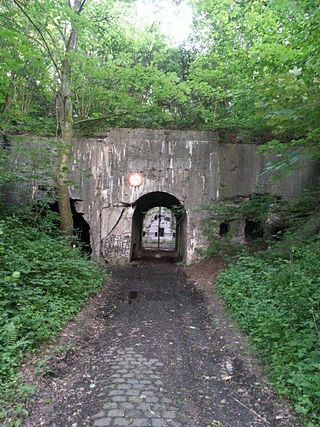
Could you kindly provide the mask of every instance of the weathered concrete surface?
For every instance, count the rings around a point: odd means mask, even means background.
[[[270,182],[267,175],[262,174],[268,159],[257,153],[257,144],[240,144],[219,142],[219,133],[208,131],[178,131],[138,129],[112,129],[105,134],[89,138],[79,138],[74,141],[74,157],[72,171],[72,179],[76,184],[71,189],[71,198],[77,200],[77,210],[83,214],[91,229],[91,243],[94,257],[98,258],[102,256],[109,262],[130,261],[133,244],[141,244],[132,240],[132,222],[137,203],[141,197],[150,194],[150,200],[140,206],[140,217],[143,213],[144,204],[146,208],[162,205],[168,207],[174,206],[172,200],[176,200],[181,209],[185,209],[185,214],[180,219],[180,227],[177,250],[185,262],[191,263],[197,256],[196,248],[205,248],[206,243],[201,231],[201,221],[204,215],[199,208],[225,198],[231,198],[237,196],[247,196],[254,193],[271,193],[287,198],[297,195],[304,188],[318,181],[318,175],[314,165],[310,165],[275,183]],[[131,187],[127,177],[133,172],[140,172],[144,178],[141,187]],[[136,221],[136,227],[140,227],[141,218]]]
[[[92,232],[94,256],[102,255],[107,261],[130,260],[132,220],[135,202],[143,195],[154,192],[164,192],[175,196],[186,209],[185,228],[184,232],[186,236],[185,261],[192,262],[197,256],[195,249],[205,247],[206,243],[201,232],[201,220],[204,214],[198,209],[202,205],[207,205],[225,197],[244,196],[257,192],[278,194],[283,197],[290,197],[298,193],[315,178],[315,172],[312,167],[302,170],[294,175],[283,179],[275,184],[270,182],[267,176],[261,174],[268,159],[257,154],[257,146],[253,144],[235,144],[219,143],[218,133],[212,132],[151,130],[141,129],[112,129],[108,134],[95,138],[77,139],[74,146],[75,165],[92,172],[92,178],[85,179],[83,174],[75,171],[74,178],[80,185],[71,191],[71,197],[85,201],[85,219],[89,222]],[[143,184],[137,188],[129,186],[128,175],[136,171],[143,175]]]
[[[94,253],[97,257],[101,253],[108,260],[130,259],[132,218],[134,211],[134,203],[143,195],[154,192],[169,193],[177,198],[187,211],[185,230],[187,236],[186,261],[192,261],[195,248],[204,245],[200,227],[201,213],[195,211],[201,205],[217,198],[216,184],[218,177],[218,156],[217,147],[218,136],[213,132],[198,132],[160,131],[140,129],[130,130],[113,129],[101,138],[79,139],[75,141],[74,150],[75,162],[80,168],[92,171],[92,179],[84,180],[83,174],[75,172],[75,181],[81,184],[71,191],[72,198],[86,200],[85,219],[90,223],[94,244]],[[143,176],[143,184],[137,188],[131,187],[128,181],[129,173],[139,171]]]

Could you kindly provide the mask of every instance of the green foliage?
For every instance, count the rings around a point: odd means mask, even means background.
[[[243,227],[243,221],[248,220],[255,226],[255,231],[252,233],[251,240],[250,250],[257,249],[270,244],[275,240],[278,240],[285,235],[287,240],[287,244],[283,244],[283,248],[289,248],[289,241],[297,240],[301,241],[311,236],[320,229],[320,223],[318,226],[318,211],[320,194],[318,189],[305,189],[299,196],[291,200],[284,200],[277,196],[266,193],[258,193],[248,197],[234,199],[224,200],[202,208],[207,212],[207,216],[203,221],[203,234],[207,237],[209,244],[208,249],[202,255],[210,255],[218,253],[242,253],[246,251],[246,247],[235,241],[235,232],[238,226]],[[220,225],[224,223],[229,225],[229,230],[227,234],[221,237],[218,235]],[[295,231],[300,229],[300,234]]]
[[[279,203],[279,197],[265,193],[258,194],[258,193],[246,198],[244,197],[237,200],[227,200],[216,203],[208,207],[213,224],[217,225],[221,222],[243,219],[249,219],[256,221],[265,222],[270,214],[270,209],[279,210],[274,204]]]
[[[89,119],[91,125],[84,133],[92,133],[102,126],[153,127],[188,127],[187,115],[190,91],[184,82],[192,54],[184,48],[174,48],[170,46],[155,24],[138,29],[133,18],[134,10],[129,6],[132,2],[95,0],[87,2],[80,16],[75,16],[64,0],[43,2],[33,1],[23,3],[6,1],[0,7],[0,21],[2,25],[3,40],[2,51],[5,60],[0,66],[0,130],[5,133],[29,132],[51,134],[56,133],[55,117],[58,112],[56,103],[60,96],[62,67],[66,40],[64,36],[71,23],[78,32],[78,52],[70,53],[72,85],[72,98],[75,122],[79,122],[81,128],[85,126],[84,122]],[[23,6],[25,13],[21,13],[19,4]]]
[[[258,349],[270,373],[274,385],[279,393],[291,398],[297,411],[317,424],[320,422],[320,297],[320,265],[318,261],[320,254],[320,239],[318,235],[306,243],[292,246],[289,259],[277,258],[275,252],[257,253],[255,257],[249,256],[240,257],[237,263],[228,267],[218,278],[218,286],[220,292],[239,324],[248,335],[256,349]]]
[[[7,150],[1,147],[0,152],[0,186],[1,186],[15,179],[15,175],[10,169],[8,166],[10,158],[9,154]]]
[[[4,1],[0,7],[0,20],[1,24],[0,35],[0,54],[1,58],[0,69],[0,133],[9,133],[30,132],[47,134],[54,132],[55,123],[54,116],[54,107],[51,101],[50,84],[51,80],[48,62],[43,56],[37,44],[30,44],[27,31],[17,12],[13,7],[11,2]]]
[[[319,47],[317,41],[319,30],[319,9],[313,0],[279,2],[259,0],[245,1],[223,0],[216,1],[190,0],[194,10],[194,30],[186,46],[172,47],[155,24],[138,29],[134,22],[132,2],[94,0],[87,2],[80,16],[74,16],[64,0],[43,2],[31,1],[23,4],[39,32],[12,2],[4,0],[0,8],[1,35],[0,52],[2,59],[0,66],[0,128],[4,132],[32,132],[50,134],[56,132],[56,96],[59,92],[59,71],[66,41],[62,35],[71,22],[79,34],[77,52],[69,56],[72,62],[72,97],[75,121],[82,132],[88,134],[109,126],[140,127],[196,128],[201,129],[223,128],[244,129],[252,133],[271,132],[280,143],[267,144],[268,149],[284,146],[281,161],[276,163],[277,170],[291,168],[308,153],[311,158],[319,158]],[[301,147],[286,161],[287,144]],[[52,64],[57,70],[52,74]]]
[[[155,23],[138,29],[134,21],[132,2],[94,0],[87,2],[80,16],[74,16],[64,0],[41,2],[33,0],[22,4],[36,27],[31,24],[14,1],[4,0],[0,7],[1,36],[0,51],[2,60],[0,66],[0,129],[6,133],[32,132],[50,134],[56,132],[56,97],[59,92],[61,64],[65,49],[64,31],[72,24],[79,34],[77,52],[69,56],[72,62],[72,97],[75,121],[82,132],[88,134],[109,126],[140,127],[196,128],[201,129],[223,128],[245,129],[250,132],[272,132],[278,141],[266,145],[268,149],[284,147],[281,160],[276,163],[276,170],[291,168],[306,156],[319,158],[319,46],[317,41],[319,32],[319,7],[315,1],[276,1],[253,0],[249,2],[229,0],[190,0],[194,11],[194,29],[186,46],[172,47]],[[288,143],[298,149],[287,161],[286,156]],[[52,73],[53,64],[56,72]]]
[[[65,323],[67,319],[71,318],[81,307],[89,296],[101,286],[104,275],[93,262],[83,256],[78,248],[71,248],[64,239],[58,236],[57,217],[54,213],[46,216],[37,213],[4,217],[1,221],[0,262],[0,386],[1,404],[7,398],[13,397],[17,393],[23,396],[27,391],[24,386],[17,391],[18,378],[16,372],[22,357],[26,352],[36,349],[40,342],[53,337]]]
[[[237,262],[229,266],[218,278],[218,289],[239,324],[248,335],[253,345],[259,352],[269,372],[273,383],[278,392],[290,398],[297,412],[305,416],[310,425],[318,425],[320,421],[320,396],[319,391],[320,381],[320,265],[318,261],[320,254],[320,237],[317,233],[320,229],[319,200],[319,189],[312,191],[306,190],[297,199],[290,201],[283,201],[276,197],[265,194],[234,201],[224,201],[209,207],[209,218],[205,220],[206,232],[210,242],[209,253],[219,253],[223,250],[227,255],[237,253]],[[248,256],[253,247],[244,247],[232,242],[232,221],[248,219],[262,225],[266,231],[269,223],[272,231],[272,218],[276,225],[280,223],[286,230],[281,236],[269,234],[263,237],[259,252],[252,256]],[[224,222],[231,222],[231,233],[222,239],[217,236],[217,227]],[[281,241],[274,242],[273,237],[282,237]],[[268,249],[260,250],[267,245]]]
[[[227,251],[233,253],[243,252],[245,249],[243,245],[236,242],[233,239],[237,222],[247,220],[251,221],[257,225],[257,233],[263,226],[269,217],[283,210],[285,205],[276,195],[262,194],[254,194],[250,197],[246,198],[245,197],[234,200],[224,200],[203,208],[208,212],[208,216],[203,220],[203,234],[208,238],[209,246],[203,255],[211,255]],[[229,230],[227,234],[222,237],[218,236],[220,224],[229,224]]]
[[[189,80],[195,95],[196,109],[200,117],[201,122],[210,127],[227,127],[246,128],[252,131],[271,131],[278,140],[277,149],[282,147],[282,160],[276,163],[277,171],[291,169],[307,156],[318,159],[320,155],[319,146],[319,42],[319,3],[312,0],[295,1],[287,0],[279,2],[259,0],[245,1],[223,0],[193,0],[195,11],[195,25],[197,32],[193,40],[200,51],[190,67]],[[296,155],[287,160],[288,145],[295,147]],[[274,148],[276,144],[272,143],[266,147]]]

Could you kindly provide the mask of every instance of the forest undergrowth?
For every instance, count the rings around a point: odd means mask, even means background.
[[[0,282],[0,411],[0,420],[8,415],[8,403],[12,402],[10,412],[24,415],[23,405],[19,404],[33,393],[32,387],[23,383],[17,371],[23,357],[36,351],[40,343],[53,339],[69,319],[79,311],[89,297],[101,287],[107,273],[82,253],[80,245],[75,239],[73,245],[68,244],[65,238],[59,235],[57,214],[49,212],[45,215],[36,215],[32,210],[21,213],[2,215],[0,219]]]
[[[305,420],[304,425],[310,427],[320,425],[320,253],[320,238],[317,215],[318,195],[314,200],[314,211],[310,210],[310,196],[307,204],[300,200],[292,205],[291,217],[287,214],[286,222],[290,225],[280,240],[278,235],[264,242],[265,249],[253,252],[250,248],[241,250],[234,261],[219,275],[217,283],[219,292],[237,323],[248,336],[254,348],[263,361],[274,389],[281,395],[290,399],[295,409]]]

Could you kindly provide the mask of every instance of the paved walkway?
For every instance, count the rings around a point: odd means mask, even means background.
[[[159,263],[113,268],[112,284],[104,294],[99,308],[93,311],[94,318],[88,318],[80,327],[82,336],[72,354],[56,372],[57,377],[43,390],[38,402],[31,410],[30,416],[23,425],[27,427],[48,426],[52,427],[149,426],[196,427],[241,426],[271,426],[293,425],[284,418],[277,418],[279,411],[278,401],[246,365],[241,355],[229,352],[222,325],[215,323],[207,309],[203,294],[187,281],[182,271],[177,266]],[[91,323],[98,324],[93,330]]]
[[[157,427],[164,426],[181,427],[182,423],[177,421],[178,409],[170,399],[166,398],[163,392],[163,382],[159,373],[164,369],[164,364],[155,359],[147,359],[140,354],[133,348],[128,347],[118,352],[115,360],[111,366],[111,374],[107,387],[106,402],[103,406],[103,410],[93,417],[95,419],[94,426],[152,426]]]

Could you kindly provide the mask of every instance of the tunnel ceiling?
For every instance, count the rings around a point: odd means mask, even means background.
[[[177,206],[181,207],[183,206],[179,200],[174,196],[168,193],[162,192],[152,192],[142,196],[137,200],[133,206],[136,206],[137,210],[142,213],[147,211],[152,208],[160,206],[168,208],[174,210],[173,208]],[[181,212],[177,214],[174,212],[177,217]]]

